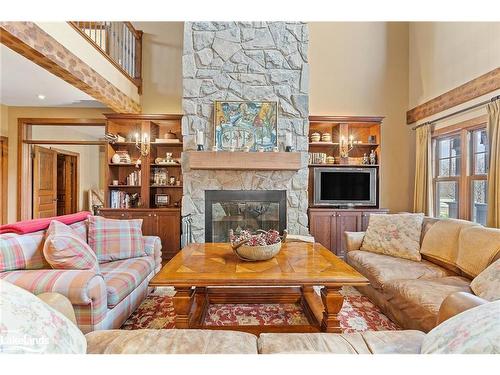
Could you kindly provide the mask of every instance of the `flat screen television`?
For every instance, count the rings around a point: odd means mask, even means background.
[[[377,206],[377,167],[321,167],[314,169],[314,205],[337,206]]]

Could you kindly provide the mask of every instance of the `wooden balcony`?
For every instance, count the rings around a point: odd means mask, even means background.
[[[86,21],[73,21],[68,23],[77,31],[118,69],[122,73],[138,87],[139,95],[142,91],[142,31],[135,29],[130,22]]]

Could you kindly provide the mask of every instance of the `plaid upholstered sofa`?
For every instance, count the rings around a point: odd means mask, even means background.
[[[148,281],[161,269],[161,240],[155,236],[144,236],[146,252],[147,256],[114,261],[99,264],[100,274],[86,270],[66,270],[52,269],[43,257],[43,247],[45,230],[32,233],[20,235],[16,234],[0,234],[0,238],[2,242],[0,258],[0,278],[31,292],[37,295],[46,292],[57,292],[67,297],[71,302],[74,308],[78,326],[85,333],[97,330],[119,328],[122,324],[140,304],[148,294]],[[70,225],[87,242],[88,231],[87,219]]]

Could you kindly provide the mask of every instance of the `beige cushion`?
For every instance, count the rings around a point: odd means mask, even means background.
[[[387,297],[388,302],[397,307],[408,317],[408,321],[403,325],[412,329],[419,329],[427,332],[435,326],[439,309],[444,299],[449,295],[455,292],[471,292],[469,285],[470,281],[465,278],[457,276],[452,276],[435,279],[398,280],[387,283],[384,287],[384,291]]]
[[[461,230],[465,228],[478,225],[478,224],[463,220],[449,219],[444,219],[436,222],[428,229],[423,239],[420,253],[432,259],[436,259],[448,265],[456,267],[457,261],[459,242],[459,235]]]
[[[33,294],[19,287],[0,279],[0,353],[24,353],[28,354],[51,353],[82,354],[86,353],[86,341],[82,331],[62,314],[48,306]]]
[[[420,248],[420,239],[424,214],[371,214],[368,227],[360,250],[368,251],[416,261],[421,261]]]
[[[481,305],[461,313],[447,320],[435,328],[426,335],[422,343],[421,353],[426,354],[500,354],[500,301],[496,301]]]
[[[430,262],[423,260],[419,262],[369,252],[359,251],[351,251],[347,253],[346,258],[347,262],[366,277],[370,282],[371,286],[377,289],[383,289],[385,283],[395,280],[406,279],[423,279],[436,278],[453,275],[453,273]]]
[[[487,300],[492,301],[500,299],[500,258],[484,270],[475,278],[473,280],[471,284],[471,288],[476,295]]]
[[[258,341],[259,353],[264,354],[309,353],[350,354],[419,354],[421,343],[425,335],[421,332],[408,330],[406,331],[369,331],[361,333],[345,334],[319,333],[264,333],[260,335]]]
[[[125,330],[117,330],[95,331],[87,334],[87,353],[92,354],[257,354],[257,337],[249,333],[230,331],[184,329],[161,330],[147,329],[129,331]]]
[[[500,229],[488,228],[480,226],[473,226],[475,227],[464,228],[460,233],[458,254],[457,261],[457,266],[463,271],[474,278],[482,272],[493,260],[500,250]]]

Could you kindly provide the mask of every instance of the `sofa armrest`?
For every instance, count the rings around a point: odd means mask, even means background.
[[[162,246],[160,238],[157,236],[143,236],[144,239],[145,251],[148,256],[152,256],[156,259],[157,258],[161,258],[162,252],[161,253]]]
[[[359,250],[362,244],[364,236],[365,236],[365,232],[351,232],[345,231],[344,234],[345,238],[346,248],[348,252],[350,251]]]
[[[106,288],[103,277],[92,271],[84,270],[67,270],[45,269],[27,270],[10,271],[0,274],[2,279],[20,287],[36,295],[46,292],[52,292],[59,293],[68,298],[73,305],[84,305],[100,303],[107,301],[106,292]]]
[[[48,292],[42,293],[36,296],[40,299],[45,303],[54,309],[62,314],[72,322],[77,325],[75,314],[73,307],[71,303],[68,298],[59,293]]]
[[[439,310],[437,320],[438,325],[448,319],[460,313],[483,304],[488,303],[488,301],[477,296],[473,294],[465,292],[455,292],[446,297],[442,303]]]

